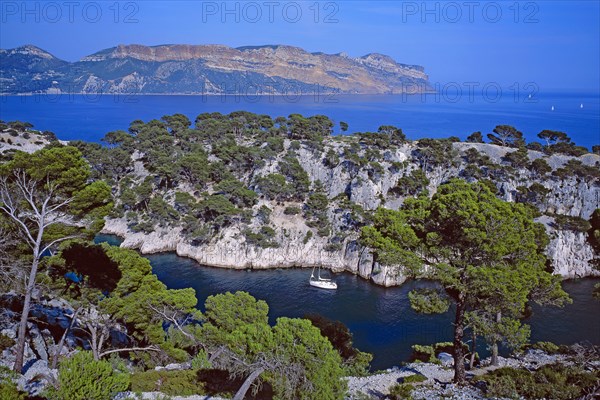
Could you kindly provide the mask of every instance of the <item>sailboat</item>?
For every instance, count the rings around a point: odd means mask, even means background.
[[[320,275],[320,267],[319,265],[317,277],[316,278],[314,273],[316,267],[313,267],[313,268],[309,282],[310,285],[316,287],[324,289],[337,289],[337,284],[333,281],[330,279],[322,278]]]
[[[554,111],[555,109],[553,105],[551,108],[551,111]]]
[[[584,107],[583,103],[581,103],[580,106],[581,109],[585,108]]]

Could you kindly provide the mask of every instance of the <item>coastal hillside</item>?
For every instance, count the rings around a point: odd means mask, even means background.
[[[109,132],[104,139],[108,146],[83,142],[70,142],[80,149],[92,166],[96,178],[106,180],[112,187],[117,208],[106,221],[104,232],[124,237],[123,247],[140,249],[142,253],[172,251],[210,266],[251,269],[320,265],[336,271],[346,270],[385,286],[402,284],[407,276],[401,265],[381,265],[359,241],[360,228],[371,223],[373,212],[379,207],[398,209],[406,199],[433,195],[439,185],[454,177],[487,183],[501,199],[528,205],[550,236],[546,250],[552,271],[564,277],[597,276],[598,242],[592,231],[599,228],[596,209],[600,208],[600,156],[573,144],[568,137],[544,131],[540,136],[549,140],[544,144],[533,142],[525,145],[515,127],[499,126],[489,136],[493,143],[483,143],[483,136],[477,131],[464,143],[457,138],[408,141],[398,127],[382,126],[378,131],[331,137],[333,122],[325,116],[304,117],[298,114],[276,118],[244,112],[227,114],[199,114],[193,125],[184,115],[163,116],[162,120],[132,121],[128,131]]]
[[[102,144],[79,141],[61,143],[52,132],[35,131],[29,122],[0,122],[0,187],[2,194],[0,252],[4,293],[0,298],[4,328],[0,334],[3,353],[0,369],[16,371],[0,383],[10,399],[22,393],[53,398],[107,398],[157,390],[168,395],[197,394],[244,398],[254,383],[266,382],[264,394],[294,393],[291,398],[313,398],[316,392],[335,399],[363,398],[373,392],[392,395],[411,393],[422,399],[455,396],[474,398],[522,395],[526,398],[574,398],[597,389],[597,377],[580,366],[582,357],[597,365],[597,349],[590,345],[559,346],[549,342],[527,343],[531,329],[519,322],[529,300],[557,306],[569,301],[557,275],[568,277],[597,275],[600,249],[600,156],[574,144],[565,133],[545,130],[537,136],[546,143],[524,142],[522,133],[512,126],[498,125],[485,141],[481,132],[472,133],[464,144],[456,138],[408,140],[398,127],[383,125],[377,131],[332,137],[333,121],[323,115],[307,117],[297,114],[277,118],[240,111],[229,114],[199,114],[193,123],[183,114],[165,115],[159,120],[131,122],[128,131],[107,132]],[[149,260],[127,246],[144,252],[173,251],[209,265],[247,269],[321,265],[337,271],[346,270],[385,286],[402,284],[408,277],[436,279],[448,294],[422,286],[407,293],[412,310],[424,313],[454,313],[454,334],[461,346],[448,342],[413,345],[410,360],[422,363],[373,375],[368,372],[372,356],[354,347],[350,331],[341,323],[312,313],[303,318],[280,317],[270,326],[269,305],[246,292],[224,293],[207,296],[201,313],[194,288],[170,289],[154,272]],[[518,333],[507,333],[512,348],[528,349],[526,356],[511,360],[499,357],[498,338],[486,336],[484,329],[500,323],[518,327]],[[37,278],[21,290],[26,243],[33,249],[32,276]],[[464,343],[466,328],[474,341],[479,335],[491,349],[491,357],[481,361],[474,345]],[[91,242],[101,230],[124,237],[122,248]],[[546,374],[566,382],[576,382],[558,393]],[[74,394],[72,381],[80,382],[95,396]],[[457,290],[452,275],[464,265],[475,272],[463,273]],[[467,325],[466,316],[481,315],[475,325]],[[480,294],[511,291],[507,298]],[[115,371],[110,363],[129,361]],[[486,310],[487,305],[503,307],[501,312]],[[506,373],[514,386],[506,390]],[[448,310],[458,289],[454,310]],[[112,386],[96,384],[111,379]],[[465,373],[467,358],[471,379]]]
[[[47,52],[34,46],[29,45],[0,51],[1,94],[51,93],[200,94],[239,94],[246,95],[261,94],[286,95],[335,93],[356,94],[371,94],[417,92],[427,91],[431,89],[423,66],[402,64],[385,55],[374,53],[354,58],[343,53],[335,54],[311,53],[297,47],[283,45],[253,46],[234,48],[221,45],[162,45],[158,46],[122,45],[97,52],[73,63],[61,60]]]

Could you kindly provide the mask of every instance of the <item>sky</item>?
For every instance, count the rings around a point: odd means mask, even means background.
[[[600,1],[412,1],[167,1],[12,1],[2,0],[0,4],[0,48],[8,49],[31,43],[65,60],[74,61],[100,50],[122,44],[222,44],[234,47],[250,45],[283,44],[301,47],[311,52],[344,53],[354,57],[374,52],[385,54],[402,63],[423,65],[433,85],[457,84],[464,86],[496,83],[508,87],[515,85],[522,87],[532,82],[541,90],[582,90],[600,92]]]

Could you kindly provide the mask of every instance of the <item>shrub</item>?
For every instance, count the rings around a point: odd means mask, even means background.
[[[404,176],[398,180],[398,182],[394,188],[390,189],[391,192],[399,196],[412,196],[420,194],[426,188],[429,183],[429,180],[425,174],[422,169],[416,169],[408,176]]]
[[[549,165],[546,160],[542,158],[539,158],[532,161],[530,166],[531,170],[537,174],[537,175],[542,176],[552,171],[552,169]]]
[[[598,378],[597,373],[587,372],[578,367],[558,364],[545,365],[533,373],[523,369],[516,369],[508,367],[500,368],[476,379],[477,381],[486,381],[486,395],[490,397],[506,397],[515,398],[521,396],[527,399],[534,399],[545,398],[559,400],[575,398],[584,394],[587,389],[595,386]]]
[[[25,393],[21,392],[18,387],[13,380],[18,375],[6,367],[0,367],[0,399],[13,400],[25,400]]]
[[[428,170],[428,171],[435,167],[449,167],[455,165],[456,161],[455,159],[458,153],[452,146],[452,142],[446,139],[432,139],[427,138],[419,140],[417,149],[413,151],[413,155],[418,159],[423,169]]]
[[[441,362],[437,359],[437,355],[442,352],[445,352],[450,354],[454,354],[453,346],[453,342],[441,342],[431,345],[413,345],[412,348],[413,352],[410,360],[417,361],[436,363],[440,363]],[[469,347],[467,344],[463,344],[463,349],[465,353],[469,351]]]
[[[540,341],[530,346],[534,349],[542,350],[548,354],[554,354],[559,352],[559,346],[551,342],[545,341]]]
[[[280,173],[292,182],[293,190],[293,194],[296,199],[303,200],[310,187],[310,180],[308,175],[299,162],[294,152],[288,151],[279,164]]]
[[[15,341],[11,338],[3,334],[0,334],[0,353],[4,351],[6,349],[12,347],[15,343]]]
[[[393,400],[409,400],[413,399],[412,394],[413,389],[414,389],[412,385],[408,384],[397,384],[390,388],[390,393],[389,398]]]
[[[275,200],[279,201],[288,198],[294,189],[286,182],[285,176],[278,174],[270,174],[265,176],[257,178],[256,181],[257,190],[267,198],[271,200]]]
[[[435,353],[433,346],[423,345],[419,345],[417,344],[412,346],[413,353],[411,359],[415,361],[430,362],[436,362]]]
[[[564,230],[569,230],[577,232],[586,232],[590,230],[591,226],[590,222],[582,218],[570,216],[559,214],[554,215],[554,224],[557,229]]]
[[[147,392],[158,391],[168,395],[188,396],[198,394],[204,394],[204,387],[203,383],[198,381],[196,370],[179,370],[171,371],[163,370],[159,371],[153,370],[149,370],[144,372],[134,373],[131,377],[131,390],[135,392]]]
[[[403,383],[418,383],[426,381],[427,379],[424,375],[420,374],[414,374],[403,378]]]
[[[514,381],[510,378],[505,376],[501,376],[491,381],[487,384],[486,395],[493,398],[517,398],[518,396]]]
[[[328,252],[336,252],[342,250],[343,246],[343,244],[339,242],[335,242],[337,243],[328,243],[324,248],[325,251]],[[328,235],[324,235],[322,236],[326,236]]]
[[[579,160],[574,159],[570,159],[563,167],[558,169],[553,172],[553,175],[559,178],[563,179],[571,177],[576,177],[583,178],[587,179],[600,178],[600,170],[597,166],[593,166],[585,165]]]
[[[291,206],[284,208],[284,214],[287,215],[296,215],[300,213],[301,211],[302,210],[298,207]]]
[[[95,360],[91,352],[87,351],[80,351],[70,358],[60,363],[57,384],[57,386],[49,389],[47,395],[49,399],[64,400],[108,400],[113,398],[116,393],[126,390],[129,386],[129,376],[126,372],[115,371],[109,362],[101,360],[99,361]]]
[[[528,187],[522,186],[517,187],[517,191],[516,201],[518,202],[535,204],[543,201],[547,195],[551,191],[539,183],[535,182]]]
[[[244,234],[246,239],[246,243],[250,245],[257,246],[263,248],[272,248],[279,247],[279,244],[274,239],[276,234],[274,230],[270,227],[266,226],[262,226],[259,232],[255,233],[248,229],[244,230]]]
[[[338,155],[333,149],[329,149],[326,154],[323,160],[323,164],[329,168],[333,168],[339,164],[340,160]]]
[[[303,243],[306,244],[307,244],[309,240],[313,237],[313,233],[310,229],[306,234],[303,240]]]
[[[525,168],[529,163],[527,148],[521,147],[516,150],[516,151],[508,153],[501,159],[516,168]]]

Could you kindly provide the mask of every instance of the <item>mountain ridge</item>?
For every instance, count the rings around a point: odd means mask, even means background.
[[[330,54],[319,52],[311,53],[299,47],[284,45],[241,46],[236,48],[215,44],[203,44],[197,45],[179,44],[148,46],[135,44],[119,45],[98,51],[73,62],[62,60],[35,45],[27,45],[11,49],[0,50],[0,94],[62,93],[196,94],[313,94],[317,91],[345,94],[378,94],[432,91],[423,66],[399,63],[389,56],[378,53],[369,53],[360,57],[351,57],[344,53]]]

